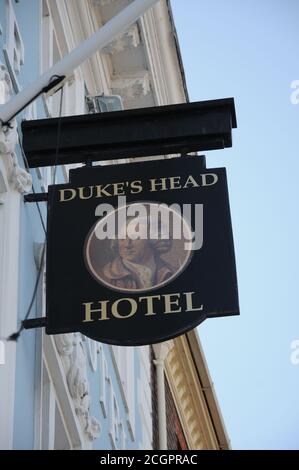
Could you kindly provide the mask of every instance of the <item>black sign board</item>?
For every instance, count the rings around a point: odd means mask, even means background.
[[[200,157],[183,157],[164,160],[108,166],[86,167],[70,171],[70,184],[50,186],[48,199],[47,280],[47,300],[46,333],[53,334],[79,331],[94,340],[119,345],[140,345],[160,342],[179,335],[197,326],[208,317],[235,315],[239,314],[236,272],[226,176],[225,168],[207,169],[202,165]]]
[[[119,111],[115,112],[97,113],[78,116],[68,116],[60,118],[41,119],[22,122],[23,146],[28,163],[30,168],[62,164],[79,163],[86,161],[111,160],[135,157],[185,153],[228,148],[232,146],[232,129],[237,127],[234,98],[224,99]],[[57,127],[61,127],[59,143],[59,156],[57,156]]]

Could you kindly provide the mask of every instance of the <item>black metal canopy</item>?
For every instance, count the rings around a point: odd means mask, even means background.
[[[224,99],[149,108],[65,117],[61,118],[61,129],[59,143],[59,157],[56,163],[57,130],[59,118],[26,121],[22,121],[23,141],[23,146],[30,168],[83,162],[146,156],[162,155],[221,149],[232,146],[232,129],[237,127],[235,108],[233,98]]]

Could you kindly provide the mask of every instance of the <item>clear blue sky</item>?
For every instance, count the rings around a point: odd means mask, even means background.
[[[209,320],[200,327],[199,331],[233,449],[299,449],[299,366],[292,365],[290,359],[292,341],[299,338],[299,258],[298,254],[299,236],[298,208],[299,200],[299,105],[292,105],[290,99],[292,80],[299,80],[299,0],[171,0],[179,37],[191,101],[234,97],[239,128],[233,131],[233,148],[207,153],[209,167],[226,166],[228,173],[238,275],[241,316]]]

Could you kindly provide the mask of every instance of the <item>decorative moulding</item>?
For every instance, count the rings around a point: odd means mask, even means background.
[[[30,191],[32,186],[32,179],[30,174],[24,169],[19,166],[17,157],[15,151],[18,140],[17,123],[15,119],[10,122],[10,126],[0,126],[0,156],[5,158],[5,162],[7,170],[7,178],[13,189],[17,190],[20,194]],[[0,64],[0,82],[4,82],[6,101],[12,95],[12,83],[7,68],[2,64]]]
[[[106,46],[102,50],[103,53],[108,54],[116,54],[128,49],[137,48],[140,43],[140,37],[138,27],[136,23],[127,31],[123,34],[119,35],[116,39],[112,41]]]
[[[144,70],[145,71],[140,71],[129,74],[124,74],[114,77],[111,85],[113,94],[120,95],[123,99],[125,101],[138,98],[147,95],[150,91],[150,79],[148,71]]]
[[[74,334],[64,334],[55,336],[55,341],[58,352],[61,358],[65,373],[70,394],[73,400],[76,413],[82,428],[88,440],[92,441],[99,437],[100,433],[100,424],[97,419],[92,416],[90,412],[91,399],[90,394],[89,383],[87,374],[86,357],[81,334],[76,333]]]

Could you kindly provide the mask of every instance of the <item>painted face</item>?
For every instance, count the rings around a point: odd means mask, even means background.
[[[118,244],[119,252],[120,256],[124,259],[133,262],[141,262],[144,258],[149,248],[147,240],[139,239],[134,240],[130,238],[125,238],[127,239],[122,239],[118,240]]]

